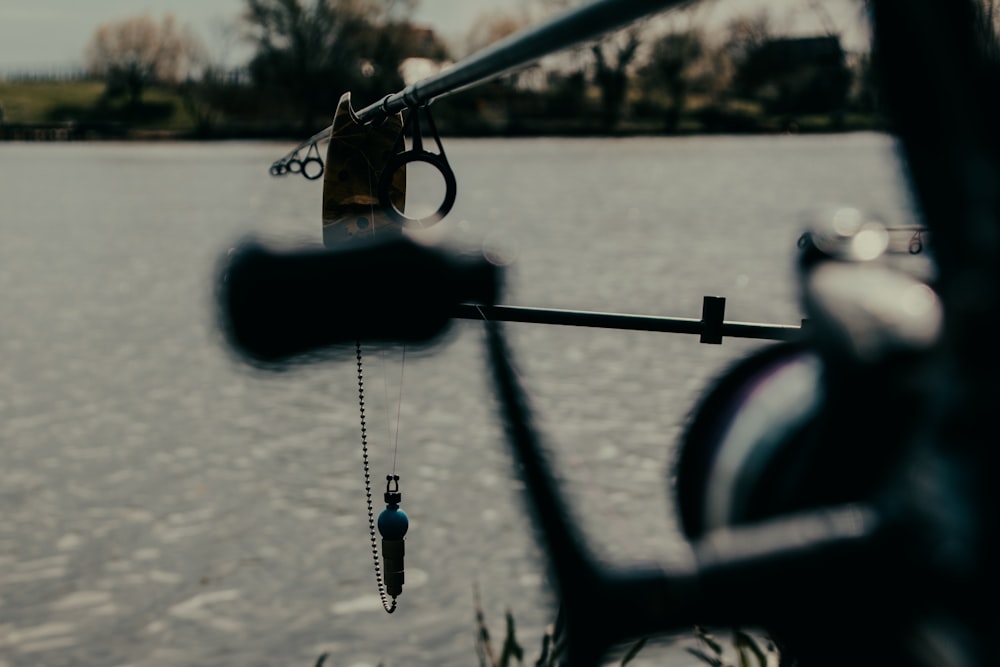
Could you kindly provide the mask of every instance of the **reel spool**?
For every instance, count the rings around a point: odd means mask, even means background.
[[[687,538],[696,539],[710,531],[781,514],[796,504],[796,476],[792,471],[808,458],[813,440],[812,435],[823,400],[821,365],[817,356],[795,344],[781,344],[768,348],[737,363],[704,396],[694,412],[680,443],[673,471],[676,504],[682,528]]]

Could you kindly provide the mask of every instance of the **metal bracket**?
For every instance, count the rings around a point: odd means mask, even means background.
[[[379,202],[387,216],[402,224],[416,224],[422,227],[430,226],[444,218],[451,209],[456,199],[457,185],[454,173],[447,160],[438,132],[427,107],[412,107],[397,141],[395,153],[387,160],[382,170],[378,185]],[[396,172],[413,162],[424,162],[434,167],[441,175],[445,183],[445,196],[438,209],[432,214],[423,218],[414,218],[407,216],[395,206],[390,196],[393,176]],[[420,116],[421,110],[426,118],[427,125],[438,149],[437,153],[427,151],[424,147]],[[404,137],[408,128],[411,135],[411,149],[405,150]]]

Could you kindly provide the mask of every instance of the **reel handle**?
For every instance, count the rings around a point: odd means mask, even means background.
[[[500,294],[501,270],[482,256],[463,255],[398,237],[388,241],[353,244],[347,249],[333,251],[319,248],[277,251],[251,239],[240,244],[222,259],[217,285],[217,304],[221,328],[230,346],[248,362],[266,365],[282,362],[332,346],[360,342],[421,344],[430,342],[445,330],[457,305],[466,301],[492,305]]]

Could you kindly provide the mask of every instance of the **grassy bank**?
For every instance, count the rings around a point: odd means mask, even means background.
[[[4,123],[27,124],[39,124],[61,121],[58,110],[71,108],[84,109],[93,108],[99,99],[104,88],[102,83],[94,81],[40,81],[14,82],[0,81],[0,105],[3,109],[3,119]]]
[[[147,92],[139,105],[131,108],[123,98],[107,99],[104,94],[105,84],[99,81],[44,81],[0,81],[0,105],[3,111],[3,124],[24,125],[42,125],[73,122],[92,123],[120,123],[139,129],[184,132],[194,130],[195,124],[186,109],[183,98],[175,92],[154,87]]]

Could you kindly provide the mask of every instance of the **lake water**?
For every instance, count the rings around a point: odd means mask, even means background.
[[[271,179],[266,167],[289,146],[269,143],[0,145],[0,667],[76,665],[115,666],[310,665],[327,649],[335,665],[473,665],[473,588],[478,585],[493,634],[501,636],[504,609],[513,611],[529,659],[554,611],[488,392],[478,325],[459,322],[447,346],[406,361],[397,463],[411,524],[407,540],[407,582],[396,615],[385,616],[375,595],[362,479],[355,369],[349,362],[271,375],[246,369],[225,352],[215,330],[211,299],[216,261],[239,238],[253,232],[280,244],[319,242],[320,185],[300,178]],[[698,318],[703,294],[728,297],[727,319],[796,324],[801,317],[790,266],[805,212],[824,202],[845,202],[879,212],[891,223],[912,223],[890,137],[862,135],[601,140],[450,140],[445,145],[459,180],[458,203],[440,233],[463,243],[498,241],[515,252],[505,303]],[[762,343],[728,340],[721,346],[703,346],[692,336],[512,325],[512,341],[568,493],[598,553],[617,564],[678,556],[665,472],[675,438],[698,392],[729,362]],[[367,357],[369,413],[374,480],[390,469],[400,357],[392,351]],[[649,664],[687,664],[679,643],[643,653]]]

